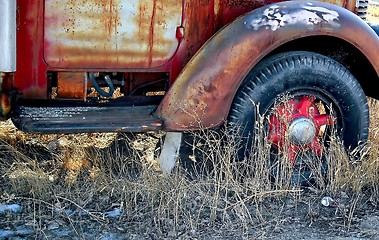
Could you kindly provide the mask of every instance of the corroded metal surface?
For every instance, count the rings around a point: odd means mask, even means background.
[[[85,99],[87,87],[86,74],[82,72],[59,72],[58,74],[57,87],[58,87],[57,92],[57,98],[72,99]]]
[[[71,133],[94,132],[132,132],[155,131],[161,130],[161,121],[150,114],[157,106],[90,106],[38,107],[32,107],[18,106],[12,119],[16,127],[25,132],[50,134],[51,133]]]
[[[182,24],[184,32],[183,38],[180,39],[180,44],[178,49],[172,61],[172,66],[170,72],[170,83],[172,84],[176,79],[180,72],[183,68],[190,60],[193,56],[201,47],[214,33],[214,9],[213,1],[201,0],[184,0],[183,7],[183,19]]]
[[[45,71],[115,71],[130,72],[134,71],[161,72],[170,72],[170,84],[174,82],[183,68],[210,37],[227,23],[231,22],[237,17],[255,8],[272,3],[279,0],[133,0],[107,0],[103,1],[93,0],[18,0],[17,40],[18,70],[15,75],[15,86],[23,93],[22,98],[34,98],[43,99],[47,98],[48,79]],[[353,4],[352,11],[355,5],[353,1],[346,1],[346,6]]]
[[[58,68],[148,68],[161,66],[170,60],[178,47],[178,40],[176,36],[177,27],[181,25],[182,13],[182,1],[174,0],[106,0],[102,1],[94,0],[45,0],[44,33],[45,37],[44,48],[44,55],[47,65]]]
[[[256,10],[238,19],[224,28],[202,47],[187,65],[163,100],[157,111],[157,115],[163,119],[165,128],[169,130],[179,130],[214,127],[222,124],[227,116],[233,98],[240,84],[252,67],[267,54],[282,44],[297,38],[316,35],[326,35],[333,36],[347,41],[364,53],[379,75],[379,39],[371,29],[364,22],[351,12],[333,5],[317,2],[308,2],[298,1],[296,2],[286,2],[270,5]]]
[[[217,30],[234,20],[237,17],[247,12],[260,7],[270,4],[278,2],[282,2],[284,0],[214,0],[215,29]],[[355,0],[320,0],[323,2],[327,2],[346,8],[351,11],[355,10]]]
[[[14,107],[15,101],[17,97],[17,92],[13,87],[13,83],[14,73],[12,73],[0,72],[0,120],[4,120],[9,118],[11,113],[12,108]]]

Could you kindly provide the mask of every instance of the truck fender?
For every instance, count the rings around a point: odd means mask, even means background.
[[[379,38],[367,24],[352,12],[338,6],[326,3],[313,1],[290,1],[268,5],[241,16],[212,36],[199,50],[185,67],[167,93],[155,112],[155,116],[162,118],[164,129],[172,131],[178,131],[217,127],[223,123],[227,117],[235,94],[248,72],[263,58],[279,46],[292,40],[310,36],[325,35],[339,38],[351,44],[364,54],[379,76]]]

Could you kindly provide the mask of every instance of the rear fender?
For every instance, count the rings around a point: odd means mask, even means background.
[[[379,38],[375,33],[366,23],[353,13],[343,8],[327,3],[309,1],[291,1],[273,4],[255,10],[240,17],[222,29],[203,45],[183,70],[162,101],[155,114],[163,120],[165,129],[177,131],[216,127],[222,124],[227,117],[235,94],[243,80],[251,69],[263,58],[279,46],[292,40],[310,36],[325,35],[336,37],[348,42],[354,46],[366,56],[379,76]]]

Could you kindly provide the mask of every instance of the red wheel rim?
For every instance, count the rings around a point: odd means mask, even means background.
[[[301,150],[313,150],[317,155],[321,155],[324,150],[324,148],[320,142],[320,130],[323,125],[333,125],[336,123],[336,119],[332,116],[327,114],[321,114],[315,102],[316,98],[312,95],[308,96],[304,96],[299,99],[293,99],[285,102],[276,107],[274,113],[271,115],[270,120],[268,140],[276,147],[282,150],[286,147],[288,148],[288,159],[294,164],[296,160],[296,154]],[[299,141],[292,141],[292,139],[297,140]],[[289,135],[292,137],[290,141]]]

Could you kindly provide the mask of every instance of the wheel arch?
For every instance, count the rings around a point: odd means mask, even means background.
[[[154,114],[163,120],[164,129],[177,131],[216,127],[222,124],[229,114],[229,110],[235,94],[243,80],[252,68],[265,57],[288,50],[312,50],[319,53],[325,53],[329,51],[329,56],[345,65],[361,83],[368,95],[377,96],[369,88],[378,81],[379,69],[379,38],[371,28],[356,15],[343,8],[326,3],[318,2],[291,1],[273,4],[255,10],[242,16],[223,28],[204,44],[182,71]],[[368,73],[362,73],[360,68],[351,63],[356,55],[364,63],[369,63],[364,66]],[[351,56],[347,58],[339,58],[335,47],[342,45]],[[290,17],[290,20],[282,25],[281,19]],[[277,20],[277,12],[280,16]]]

